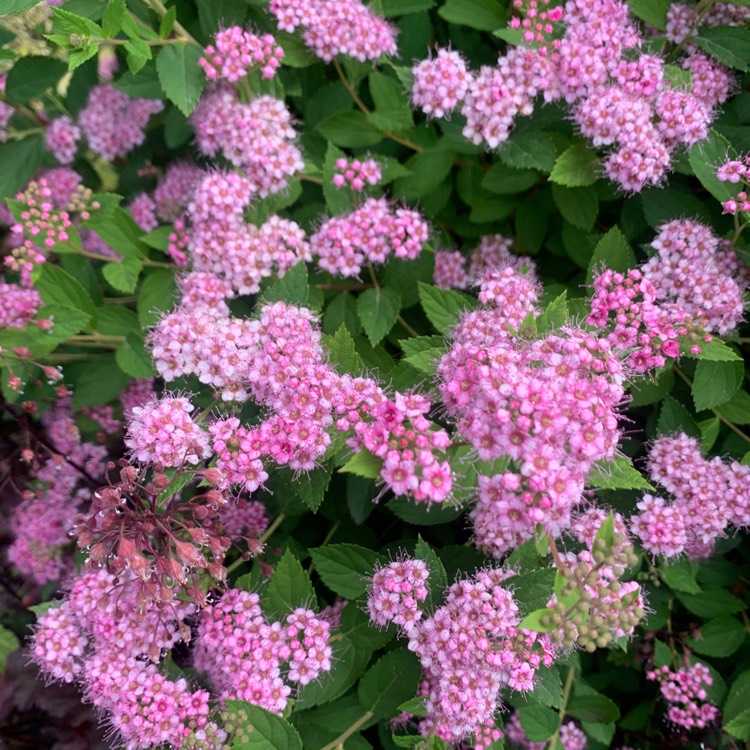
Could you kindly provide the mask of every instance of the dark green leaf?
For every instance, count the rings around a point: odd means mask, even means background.
[[[414,525],[425,526],[432,526],[447,523],[456,519],[464,512],[463,508],[450,505],[439,506],[434,504],[429,506],[425,503],[415,503],[412,499],[394,498],[387,503],[387,507],[400,519]]]
[[[93,406],[107,403],[116,398],[119,394],[129,383],[129,377],[119,368],[113,355],[99,358],[94,362],[87,362],[84,367],[77,369],[66,366],[66,381],[72,382],[73,400],[74,404],[81,406]]]
[[[503,25],[506,19],[506,13],[504,7],[496,0],[447,0],[437,12],[446,21],[485,31],[492,31]]]
[[[410,171],[410,175],[396,180],[394,184],[394,196],[410,201],[414,201],[423,197],[429,193],[446,178],[451,169],[453,156],[450,151],[434,149],[417,153],[406,161],[405,166]]]
[[[316,598],[309,578],[300,563],[291,551],[287,549],[276,565],[263,597],[263,607],[267,614],[273,618],[280,619],[284,618],[294,609],[300,607],[315,607]]]
[[[270,284],[263,292],[263,301],[268,302],[282,301],[291,304],[303,306],[307,306],[310,292],[309,288],[307,267],[304,262],[299,262],[288,271],[284,276]]]
[[[117,350],[115,354],[116,361],[122,370],[128,375],[135,378],[146,378],[155,377],[157,374],[153,367],[150,355],[146,352],[142,337],[133,333],[127,335],[127,339]]]
[[[360,320],[367,336],[373,346],[377,345],[388,333],[393,326],[400,311],[401,303],[399,293],[387,287],[378,288],[365,290],[357,299],[357,309]]]
[[[657,430],[660,435],[670,435],[679,431],[683,431],[687,434],[694,437],[700,437],[700,431],[695,422],[685,407],[679,402],[671,396],[667,396],[662,403],[657,424]]]
[[[342,613],[341,620],[341,629],[352,642],[359,648],[369,651],[378,650],[394,639],[396,632],[395,625],[384,629],[377,626],[371,621],[364,599],[356,599],[347,603]]]
[[[662,579],[668,586],[676,591],[692,594],[698,594],[702,591],[695,578],[696,572],[696,564],[688,560],[681,560],[668,565],[663,566],[660,570],[660,574]]]
[[[700,411],[724,404],[731,399],[743,382],[744,376],[744,368],[742,361],[721,362],[702,360],[697,363],[691,391],[696,411]]]
[[[583,720],[592,722],[609,723],[616,721],[620,716],[620,712],[616,704],[604,695],[596,694],[587,694],[572,697],[568,703],[566,713],[576,718]]]
[[[508,166],[523,169],[537,169],[548,174],[555,167],[556,153],[554,145],[549,135],[540,131],[522,131],[511,135],[508,141],[503,144],[497,153],[498,158]]]
[[[712,129],[708,138],[699,142],[690,148],[688,152],[690,166],[701,183],[716,200],[723,202],[734,197],[736,190],[731,183],[719,181],[716,175],[719,166],[726,161],[731,152],[730,144],[724,136]]]
[[[176,290],[176,285],[174,273],[168,270],[156,270],[149,273],[143,281],[138,299],[138,316],[141,326],[146,327],[153,325],[162,317],[163,313],[170,311],[174,306],[174,297]]]
[[[192,44],[181,43],[164,47],[157,57],[156,67],[162,88],[168,99],[173,102],[185,116],[190,115],[198,102],[204,86],[204,77],[198,63],[203,53],[200,48]]]
[[[317,125],[317,130],[322,136],[335,145],[345,147],[354,147],[371,146],[381,141],[383,136],[380,130],[369,122],[363,113],[358,111],[350,111],[329,116]]]
[[[667,12],[670,6],[670,0],[628,0],[628,4],[632,13],[642,20],[661,31],[665,31],[666,27],[666,18]]]
[[[746,72],[750,71],[750,33],[746,27],[738,26],[703,27],[693,40],[697,45],[711,56],[723,64],[736,69]]]
[[[534,705],[523,707],[518,711],[521,725],[529,740],[533,742],[545,742],[557,730],[559,723],[559,717],[558,713],[544,706]]]
[[[38,135],[32,135],[21,140],[8,143],[0,144],[0,162],[4,166],[0,173],[0,201],[12,196],[21,190],[38,169],[45,157],[45,148],[42,136]]]
[[[512,194],[524,192],[529,189],[540,180],[540,175],[536,170],[518,169],[497,162],[485,173],[481,181],[481,187],[495,194]]]
[[[418,540],[414,553],[415,558],[423,561],[428,566],[429,576],[426,584],[428,589],[428,597],[425,603],[429,608],[433,610],[442,603],[444,590],[448,587],[448,581],[447,574],[442,563],[433,549],[419,535]]]
[[[599,159],[597,153],[582,145],[573,145],[564,151],[557,159],[550,175],[550,181],[566,187],[583,187],[592,185],[597,181],[599,173]]]
[[[619,227],[613,226],[597,244],[590,262],[587,279],[587,283],[593,283],[594,275],[604,267],[616,271],[624,272],[636,265],[636,259],[633,251]]]
[[[341,374],[352,374],[357,375],[361,374],[364,368],[363,362],[355,347],[354,341],[346,326],[342,323],[334,335],[325,337],[325,342],[330,354],[330,360],[335,369]]]
[[[725,616],[712,619],[700,626],[698,637],[691,636],[686,639],[686,643],[695,652],[702,655],[721,658],[730,656],[745,642],[746,634],[743,624],[732,617]]]
[[[596,191],[593,187],[565,187],[558,185],[552,185],[552,194],[556,205],[564,219],[573,225],[587,231],[592,229],[596,220],[599,209],[599,203]]]
[[[354,599],[365,593],[369,580],[379,556],[374,551],[352,544],[330,544],[324,547],[309,550],[319,575],[327,587],[337,594],[346,599]]]
[[[92,299],[79,281],[60,267],[46,262],[35,273],[36,277],[34,283],[45,304],[58,304],[76,308],[86,313],[93,318],[95,314],[95,307]]]
[[[20,648],[20,642],[16,636],[12,631],[1,625],[0,626],[0,675],[4,672],[7,662],[8,656],[19,648]]]
[[[458,321],[463,312],[475,309],[478,305],[476,299],[466,294],[451,290],[445,290],[419,281],[419,296],[422,308],[430,321],[440,333],[447,333]]]
[[[551,568],[544,568],[519,574],[508,579],[505,584],[513,593],[514,598],[519,607],[521,615],[525,616],[536,610],[544,609],[552,596],[555,577],[555,570]]]
[[[397,649],[386,654],[369,669],[361,679],[358,689],[358,698],[363,708],[378,716],[389,718],[395,715],[401,703],[415,696],[421,674],[421,669],[417,657],[411,652],[404,649]]]

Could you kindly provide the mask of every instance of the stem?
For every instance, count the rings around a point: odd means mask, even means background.
[[[402,315],[398,314],[396,319],[399,324],[404,328],[405,328],[410,335],[416,337],[420,336],[420,334],[404,319]]]
[[[574,681],[575,677],[575,668],[570,665],[564,686],[559,714],[559,723],[558,727],[550,740],[548,750],[556,750],[558,744],[560,731]]]
[[[379,290],[380,285],[372,267],[373,266],[368,262],[367,267],[374,288]]]
[[[324,746],[321,750],[336,750],[343,747],[344,742],[353,734],[356,732],[374,716],[373,712],[367,711],[349,727],[337,738]]]
[[[546,535],[549,547],[554,561],[557,568],[564,576],[568,575],[567,567],[562,560],[553,535],[548,531]]]
[[[198,42],[179,21],[175,20],[173,28],[176,33],[185,41],[200,47],[203,47]],[[163,18],[168,12],[168,10],[160,0],[145,0],[148,5],[156,12],[159,18]]]
[[[304,181],[323,186],[323,179],[319,177],[313,175],[309,175],[302,173],[297,176],[300,181]]]
[[[286,518],[286,514],[282,512],[276,518],[259,539],[260,544],[264,544],[276,530],[285,519]],[[236,560],[226,568],[226,573],[229,574],[238,568],[245,560],[241,557]]]
[[[70,336],[66,341],[106,341],[116,343],[125,343],[125,337],[118,335],[108,335],[95,333],[93,334],[82,334]]]
[[[736,426],[736,425],[722,415],[716,410],[716,409],[712,408],[710,410],[720,421],[741,438],[750,444],[750,437]],[[693,382],[676,364],[673,369],[676,373],[686,384],[692,388]]]

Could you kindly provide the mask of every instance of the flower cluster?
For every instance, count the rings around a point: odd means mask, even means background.
[[[33,319],[42,304],[41,297],[35,288],[26,288],[17,284],[0,282],[0,330],[7,327],[14,328],[22,328]]]
[[[86,105],[78,117],[78,124],[93,152],[110,161],[123,156],[145,141],[145,129],[151,116],[162,111],[164,103],[157,99],[132,99],[122,92],[107,83],[91,88]]]
[[[695,5],[684,3],[676,2],[670,4],[666,17],[666,36],[670,41],[690,48],[695,46],[688,36],[694,29],[696,18]],[[733,3],[715,3],[700,16],[700,26],[741,26],[750,20],[750,11]]]
[[[325,222],[310,239],[310,245],[313,255],[317,257],[320,267],[334,275],[347,277],[360,275],[364,264],[382,264],[391,256],[413,260],[419,255],[428,237],[428,225],[418,212],[410,209],[396,207],[384,198],[369,198],[358,208],[348,214],[334,217]]]
[[[646,494],[638,504],[639,513],[631,517],[631,528],[646,550],[655,555],[672,557],[686,552],[690,557],[700,558],[710,555],[716,539],[725,535],[727,526],[742,528],[750,527],[750,468],[736,461],[727,464],[719,456],[709,460],[702,458],[698,440],[681,433],[673,436],[659,438],[652,443],[648,461],[648,470],[652,478],[673,496],[671,500]]]
[[[199,60],[199,64],[204,71],[208,80],[223,79],[233,83],[245,77],[252,69],[260,69],[263,78],[272,78],[280,65],[284,53],[271,34],[258,35],[238,26],[231,26],[220,31],[215,35],[214,44],[207,46],[203,57]]]
[[[225,737],[210,719],[209,694],[203,690],[192,691],[184,679],[172,680],[163,675],[156,664],[167,650],[191,633],[183,620],[195,610],[192,604],[179,603],[167,608],[140,601],[131,580],[118,581],[104,570],[85,574],[78,578],[63,602],[40,617],[31,646],[32,658],[49,680],[78,682],[84,695],[106,718],[118,738],[131,750],[143,750],[163,743],[178,749],[192,732],[213,726],[221,737]]]
[[[367,605],[371,620],[378,626],[384,627],[392,622],[408,631],[423,616],[418,604],[428,598],[426,584],[429,573],[427,566],[422,560],[407,558],[393,562],[386,566],[376,568],[371,581],[368,594]]]
[[[516,710],[505,723],[504,728],[505,737],[509,745],[509,750],[544,750],[548,742],[534,742],[529,739],[521,724],[520,715]],[[561,725],[558,737],[559,746],[564,750],[585,750],[588,746],[588,740],[584,732],[572,721],[566,721]]]
[[[717,178],[722,182],[737,185],[737,192],[734,197],[722,202],[723,212],[733,215],[741,213],[750,213],[750,200],[747,195],[750,187],[750,155],[743,158],[731,159],[721,164],[717,171]]]
[[[514,330],[534,309],[535,294],[528,276],[511,271],[502,285],[490,283],[497,308],[481,309],[466,315],[454,331],[452,347],[440,361],[437,369],[440,393],[449,415],[456,421],[457,433],[473,447],[481,461],[493,461],[508,456],[513,463],[500,473],[479,475],[478,503],[472,514],[476,543],[496,558],[532,535],[538,523],[557,535],[569,525],[571,511],[581,500],[587,474],[595,461],[613,458],[619,438],[617,407],[624,395],[620,364],[607,341],[575,328],[567,328],[530,342],[516,336]]]
[[[412,68],[413,81],[411,91],[411,95],[414,106],[423,110],[428,116],[443,117],[451,113],[458,103],[464,99],[468,89],[470,78],[465,61],[460,53],[444,48],[439,48],[435,57],[423,60]]]
[[[197,144],[204,155],[213,157],[220,153],[234,166],[242,169],[251,186],[252,192],[264,197],[284,189],[290,177],[304,168],[304,162],[300,152],[293,142],[297,135],[291,123],[291,115],[283,101],[267,95],[257,97],[246,103],[240,101],[235,91],[230,88],[218,87],[207,91],[191,116],[191,122],[195,131]]]
[[[292,688],[288,683],[305,685],[317,679],[321,673],[330,671],[332,654],[329,639],[330,625],[309,610],[301,608],[295,609],[282,621],[269,622],[261,610],[258,594],[232,589],[224,594],[218,602],[202,610],[194,651],[194,666],[209,677],[211,684],[221,698],[245,700],[281,715],[287,705]]]
[[[77,149],[77,144],[81,137],[81,129],[74,123],[70,117],[64,116],[53,120],[45,130],[45,142],[48,149],[61,164],[69,164],[74,160]]]
[[[352,57],[362,62],[376,60],[384,55],[393,55],[397,54],[396,29],[372,11],[359,0],[271,0],[269,10],[276,18],[279,28],[292,33],[299,25],[303,27],[302,37],[306,45],[311,48],[314,54],[326,62],[331,62],[338,54]]]
[[[706,688],[713,684],[713,679],[707,665],[697,662],[691,666],[674,671],[665,666],[647,672],[647,679],[659,682],[662,696],[670,705],[667,714],[670,721],[687,729],[703,728],[713,723],[719,717],[719,708],[708,699]]]
[[[368,185],[375,185],[381,180],[382,174],[377,161],[370,159],[365,160],[340,158],[335,161],[335,171],[332,180],[333,184],[338,188],[349,186],[353,191],[360,192]]]

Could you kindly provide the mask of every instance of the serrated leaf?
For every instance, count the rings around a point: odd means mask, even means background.
[[[606,696],[599,694],[574,695],[569,701],[566,708],[566,713],[576,718],[590,722],[609,723],[616,721],[620,716],[620,712],[616,704]]]
[[[696,411],[700,411],[724,404],[732,398],[742,384],[744,377],[744,368],[742,361],[721,362],[702,360],[697,363],[691,391]]]
[[[5,89],[5,95],[8,101],[19,104],[24,104],[30,99],[40,96],[45,90],[55,85],[66,74],[67,66],[61,61],[50,57],[34,56],[28,56],[18,60],[7,74]]]
[[[418,286],[420,303],[429,320],[438,331],[445,333],[457,323],[460,316],[464,311],[469,311],[477,309],[478,303],[476,299],[466,294],[451,290],[445,290],[420,281]]]
[[[247,701],[226,700],[226,710],[232,714],[245,717],[245,731],[239,730],[232,744],[232,750],[303,750],[303,744],[298,732],[290,723],[281,717]]]
[[[556,153],[554,145],[549,135],[541,131],[523,131],[511,134],[510,138],[503,144],[497,152],[498,158],[508,166],[523,169],[537,169],[545,173],[549,173],[553,170],[556,160]]]
[[[732,361],[742,361],[742,357],[733,349],[720,339],[715,338],[708,342],[701,342],[699,346],[701,350],[699,354],[693,354],[690,350],[690,346],[686,346],[680,354],[695,359],[719,362]]]
[[[750,710],[750,670],[744,670],[735,680],[729,690],[723,708],[723,714],[724,726],[730,734],[741,739],[750,739],[750,728],[746,724]]]
[[[356,111],[350,111],[332,115],[326,118],[317,125],[316,129],[326,140],[338,146],[345,147],[356,147],[371,146],[380,142],[383,137],[382,132],[370,122],[362,112]]]
[[[537,318],[536,323],[538,333],[541,335],[551,331],[559,329],[568,323],[568,318],[567,289],[560,294],[560,295],[550,302]]]
[[[750,71],[750,32],[741,26],[717,26],[702,28],[698,34],[691,40],[712,57],[727,66],[746,72]]]
[[[205,80],[198,63],[203,53],[200,48],[192,44],[180,43],[164,47],[156,59],[156,67],[160,83],[165,94],[186,117],[190,115],[199,101],[204,85]]]
[[[537,632],[549,632],[555,629],[555,625],[549,624],[542,624],[542,619],[550,616],[554,616],[554,610],[545,607],[540,609],[534,610],[525,617],[518,626],[519,630],[527,630]]]
[[[504,583],[513,593],[514,599],[519,607],[521,615],[526,616],[538,610],[544,611],[552,595],[556,576],[556,571],[552,568],[542,568],[513,576]],[[535,551],[533,559],[537,559]]]
[[[263,608],[269,616],[278,619],[283,619],[294,609],[298,607],[315,607],[316,598],[309,578],[294,554],[287,549],[276,565],[263,597]]]
[[[311,511],[316,512],[322,503],[331,480],[331,471],[330,467],[319,467],[309,472],[293,484],[294,490],[300,498]]]
[[[708,138],[701,141],[690,148],[688,152],[689,163],[699,181],[715,199],[721,202],[734,198],[737,189],[731,183],[719,181],[716,175],[719,166],[732,156],[733,152],[729,141],[722,135],[715,130],[711,129]]]
[[[363,446],[359,452],[354,454],[339,470],[339,473],[347,473],[369,479],[379,479],[381,470],[383,465],[383,459],[373,454]]]
[[[442,602],[444,590],[448,587],[448,578],[444,566],[433,549],[424,541],[420,535],[417,542],[414,553],[414,557],[424,562],[427,566],[429,573],[429,577],[426,584],[429,593],[425,603],[432,611]]]
[[[603,266],[614,271],[624,272],[636,265],[636,257],[629,243],[618,226],[614,226],[600,239],[595,248],[589,266],[587,278],[587,283],[592,284],[596,272],[600,271]]]
[[[6,15],[20,13],[39,4],[40,0],[0,0],[0,15]]]
[[[696,564],[689,560],[680,560],[669,565],[665,565],[660,568],[659,572],[662,579],[668,586],[676,591],[692,594],[698,594],[702,591],[696,580]]]
[[[137,304],[138,308],[138,318],[140,323],[144,328],[152,325],[175,306],[174,297],[176,289],[175,275],[171,270],[159,270],[152,271],[145,278],[141,286]]]
[[[151,378],[157,375],[152,363],[151,357],[145,349],[143,339],[138,335],[133,333],[129,333],[126,340],[117,350],[115,354],[115,358],[119,367],[128,375],[134,378]]]
[[[698,637],[690,636],[686,639],[686,643],[692,650],[701,655],[722,658],[730,656],[745,642],[746,632],[743,625],[733,617],[724,616],[712,619],[700,626]]]
[[[485,31],[492,31],[503,25],[506,19],[506,10],[497,0],[446,0],[437,13],[446,21]]]
[[[399,705],[416,694],[421,674],[421,668],[417,657],[411,652],[404,649],[398,649],[388,653],[375,663],[363,676],[358,686],[358,698],[363,708],[380,717],[389,718],[396,715]]]
[[[366,289],[357,299],[357,309],[360,321],[364,330],[373,346],[377,345],[387,334],[393,326],[399,314],[401,306],[400,295],[395,291],[387,287],[379,287],[374,289]]]
[[[102,274],[112,287],[118,291],[126,293],[131,293],[135,291],[140,273],[143,268],[143,264],[136,258],[130,257],[126,257],[121,260],[123,261],[106,263],[102,269]]]
[[[573,145],[566,149],[557,159],[550,175],[550,181],[566,187],[582,187],[593,185],[598,179],[600,166],[599,158],[596,152],[582,145]]]
[[[547,707],[536,705],[522,707],[518,712],[522,728],[530,741],[544,743],[557,729],[560,722],[559,714]]]
[[[617,456],[613,459],[596,462],[587,478],[587,485],[595,489],[640,489],[653,490],[654,488],[634,466],[626,456]]]
[[[434,504],[428,506],[426,503],[416,503],[410,499],[396,497],[387,502],[387,506],[397,517],[406,522],[414,525],[429,526],[444,524],[454,520],[464,513],[464,509],[448,504],[441,506]]]
[[[657,432],[661,435],[670,435],[680,430],[693,437],[700,437],[700,430],[692,417],[684,406],[678,401],[670,396],[666,396],[663,400],[657,423]]]
[[[95,307],[92,299],[81,283],[74,277],[61,268],[50,263],[46,263],[38,269],[38,275],[33,282],[46,305],[56,304],[75,308],[81,310],[91,317],[95,316]]]
[[[310,292],[307,267],[304,262],[298,262],[280,278],[271,283],[263,292],[262,298],[265,303],[280,301],[295,305],[307,306]]]
[[[392,625],[385,628],[378,627],[371,621],[364,599],[356,599],[347,603],[341,615],[341,630],[357,647],[371,652],[382,648],[396,637],[396,628]]]
[[[105,38],[114,38],[121,30],[127,9],[125,0],[109,0],[102,16],[102,27]]]
[[[330,544],[326,546],[310,550],[311,557],[318,573],[327,587],[340,596],[346,599],[355,599],[365,593],[376,563],[380,559],[376,552],[354,544]]]
[[[354,340],[345,325],[341,324],[335,334],[329,337],[325,337],[325,342],[329,352],[331,363],[340,374],[361,374],[364,368],[364,364],[356,349]]]

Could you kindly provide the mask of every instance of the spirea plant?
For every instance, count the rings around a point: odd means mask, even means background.
[[[3,570],[0,574],[0,746],[145,750],[418,750],[747,748],[750,744],[750,398],[743,358],[750,343],[746,314],[750,273],[750,6],[746,0],[371,0],[0,0],[0,472]]]

